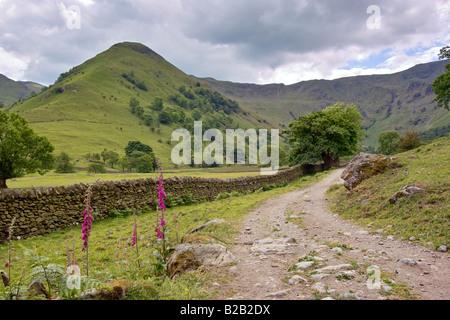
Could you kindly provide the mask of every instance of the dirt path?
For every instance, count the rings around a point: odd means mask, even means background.
[[[437,300],[450,298],[450,254],[440,253],[408,242],[395,240],[364,229],[339,217],[328,210],[326,191],[330,185],[341,182],[341,169],[333,172],[321,181],[309,187],[285,194],[269,200],[248,214],[242,224],[240,235],[230,249],[237,259],[236,264],[222,268],[221,272],[228,274],[230,281],[216,286],[220,293],[219,299],[238,299],[259,300],[280,299],[299,300],[322,299],[369,299],[404,298]]]

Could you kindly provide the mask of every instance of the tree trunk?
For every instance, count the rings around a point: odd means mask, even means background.
[[[6,179],[4,178],[0,178],[0,189],[6,189],[8,188],[6,183]]]
[[[322,156],[322,158],[326,167],[327,168],[336,167],[340,166],[340,161],[338,156],[336,157],[332,156],[334,155],[330,153],[323,153]]]

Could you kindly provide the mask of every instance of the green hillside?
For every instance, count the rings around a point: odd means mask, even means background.
[[[420,132],[433,129],[448,132],[450,127],[450,112],[438,107],[433,100],[435,96],[431,86],[436,77],[444,72],[447,61],[439,61],[418,65],[405,71],[387,75],[375,75],[350,77],[333,80],[320,80],[304,81],[291,85],[275,84],[263,85],[234,83],[214,80],[209,78],[199,80],[233,99],[237,100],[241,106],[270,120],[271,125],[278,127],[286,126],[300,115],[305,115],[312,111],[316,111],[339,102],[355,104],[363,117],[366,131],[366,139],[363,144],[376,147],[378,135],[383,130],[397,130],[402,133],[408,130],[416,130]]]
[[[10,111],[20,113],[38,133],[48,137],[55,147],[55,154],[64,151],[74,158],[79,159],[86,153],[99,153],[104,149],[113,150],[123,155],[125,147],[129,141],[137,140],[151,146],[166,168],[173,166],[170,160],[170,153],[175,143],[169,144],[171,134],[175,128],[186,128],[193,125],[193,117],[203,121],[204,127],[227,128],[237,127],[245,128],[258,126],[259,122],[246,116],[235,102],[226,98],[205,85],[200,85],[196,79],[185,74],[144,45],[136,43],[119,43],[91,59],[61,75],[55,83],[42,93],[15,105]],[[132,109],[130,102],[134,98],[140,105]],[[163,103],[155,107],[155,100]]]
[[[39,84],[33,82],[15,81],[1,74],[0,75],[0,107],[7,106],[16,102],[20,100],[28,98],[30,95],[34,95],[40,92],[43,86]]]

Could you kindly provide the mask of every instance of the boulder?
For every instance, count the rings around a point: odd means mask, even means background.
[[[199,231],[205,228],[210,225],[217,224],[225,223],[225,220],[220,218],[216,218],[216,219],[211,220],[205,223],[198,227],[197,227],[189,232],[187,233],[190,234],[191,234]]]
[[[185,271],[194,270],[203,265],[218,266],[235,261],[234,255],[225,247],[219,244],[196,244],[184,243],[176,246],[168,261],[167,268],[169,275],[171,278],[176,275]]]
[[[422,188],[414,185],[406,185],[403,189],[393,194],[389,201],[392,204],[396,202],[401,198],[421,191],[425,189]]]
[[[346,167],[340,177],[344,180],[344,186],[350,191],[353,189],[363,181],[373,176],[386,171],[391,165],[391,163],[395,158],[389,156],[372,154],[364,153],[360,153],[350,161],[350,162]]]

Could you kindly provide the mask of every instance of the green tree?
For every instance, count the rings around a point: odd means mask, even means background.
[[[192,118],[196,121],[200,120],[202,117],[202,113],[198,108],[194,108],[196,109],[193,109],[192,114]]]
[[[394,130],[390,130],[392,131],[384,131],[379,134],[378,142],[379,146],[378,147],[377,152],[381,154],[390,155],[394,154],[398,151],[399,141],[400,136],[398,132]]]
[[[164,110],[159,114],[158,119],[161,124],[165,124],[167,125],[171,123],[172,123],[172,117],[171,113],[165,110]]]
[[[54,164],[55,159],[52,153],[54,148],[47,138],[38,136],[28,125],[27,121],[19,115],[14,113],[8,114],[0,109],[0,189],[7,188],[6,180],[21,176],[26,173],[28,174],[37,172],[42,175],[52,169]]]
[[[63,152],[61,152],[61,154],[57,156],[56,155],[55,168],[55,172],[60,173],[71,173],[75,172],[75,168],[70,157],[67,153]]]
[[[129,158],[125,156],[119,159],[117,164],[121,167],[122,171],[125,171],[125,169],[128,169],[128,171],[131,171],[131,163]]]
[[[437,102],[438,107],[443,107],[449,111],[450,95],[450,64],[446,64],[446,72],[437,77],[433,83],[432,88],[436,95],[435,101]],[[439,55],[439,60],[450,58],[450,45],[445,47],[441,48]]]
[[[144,144],[139,141],[129,141],[126,147],[125,148],[125,153],[127,157],[130,157],[133,152],[136,151],[141,151],[141,152],[149,154],[153,152],[153,149],[149,146]]]
[[[291,164],[303,163],[302,164],[314,163],[322,161],[328,166],[334,166],[340,164],[340,156],[352,155],[358,150],[359,144],[365,134],[361,127],[362,123],[360,114],[354,105],[345,106],[341,103],[337,103],[333,106],[328,107],[323,110],[300,117],[289,125],[289,129],[285,131],[289,136],[289,140],[292,145],[290,156]]]
[[[106,148],[101,152],[101,156],[103,160],[104,165],[106,163],[106,159],[108,150]]]
[[[146,126],[151,126],[152,122],[153,122],[153,118],[151,114],[150,114],[147,113],[142,116],[142,120]]]
[[[414,149],[420,146],[422,143],[421,139],[418,132],[416,131],[407,131],[406,133],[399,138],[398,146],[399,148],[399,152],[403,152]]]
[[[130,97],[129,105],[131,109],[131,111],[134,115],[136,113],[136,109],[141,106],[140,105],[140,104],[138,100],[134,97],[132,97],[131,99]]]
[[[159,97],[155,97],[153,100],[152,104],[150,106],[151,109],[157,111],[161,111],[164,107],[163,103],[163,99]]]
[[[112,168],[114,168],[114,165],[117,164],[117,163],[119,159],[119,154],[114,151],[110,150],[107,150],[105,153],[104,158],[106,163]]]
[[[137,172],[142,173],[149,173],[154,171],[154,165],[155,159],[153,154],[144,154],[136,159],[136,168]]]

